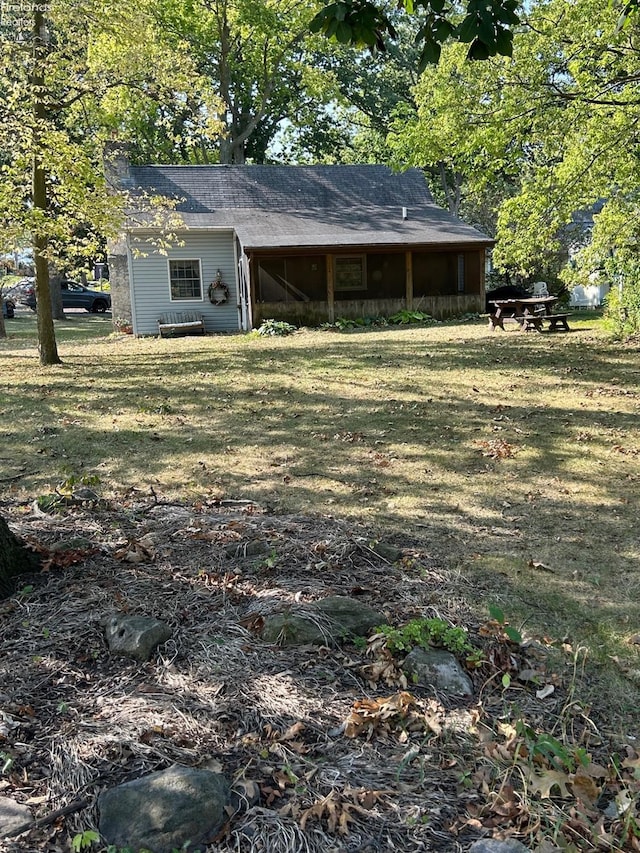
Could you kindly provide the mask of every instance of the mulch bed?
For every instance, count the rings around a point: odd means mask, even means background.
[[[465,601],[473,598],[460,576],[454,579],[423,549],[394,537],[404,556],[392,563],[376,552],[373,532],[330,517],[270,516],[252,502],[220,502],[193,506],[166,504],[138,494],[119,505],[85,502],[48,512],[8,506],[2,510],[15,533],[42,552],[44,571],[20,579],[15,595],[1,603],[0,730],[0,794],[28,805],[40,823],[20,838],[0,844],[1,851],[68,851],[74,834],[97,827],[96,797],[101,790],[177,763],[219,769],[233,782],[244,781],[260,796],[233,815],[208,850],[325,853],[341,851],[460,851],[489,831],[468,816],[479,813],[479,787],[464,784],[476,766],[480,700],[487,714],[493,702],[502,710],[501,687],[486,667],[474,673],[477,698],[465,704],[409,685],[412,713],[404,717],[379,716],[364,736],[346,737],[345,724],[356,702],[400,695],[404,689],[387,674],[376,682],[364,644],[333,648],[267,646],[258,635],[265,615],[331,595],[355,596],[385,613],[390,624],[399,625],[416,616],[439,616],[474,630],[473,615]],[[104,636],[104,621],[115,611],[156,617],[170,624],[175,633],[145,665],[109,653]],[[507,645],[495,642],[494,656]]]

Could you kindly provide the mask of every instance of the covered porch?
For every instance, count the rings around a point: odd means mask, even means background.
[[[409,249],[353,247],[338,249],[253,251],[245,254],[245,269],[249,282],[252,322],[254,326],[269,318],[288,321],[296,325],[317,325],[343,317],[389,316],[400,310],[421,310],[438,319],[484,310],[484,290],[485,248],[458,246],[413,247]]]

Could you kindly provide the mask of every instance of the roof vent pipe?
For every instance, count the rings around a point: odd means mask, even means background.
[[[402,207],[402,218],[403,220],[407,220],[408,218],[408,210],[406,207]]]

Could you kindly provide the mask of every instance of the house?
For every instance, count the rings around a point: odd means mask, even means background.
[[[175,200],[183,223],[166,254],[151,246],[154,228],[145,218],[130,218],[121,238],[111,246],[109,259],[114,317],[131,319],[135,335],[157,334],[158,317],[167,312],[183,311],[202,313],[207,332],[251,329],[268,317],[311,326],[340,317],[388,316],[402,309],[422,310],[440,318],[484,310],[485,251],[494,241],[435,205],[422,173],[416,168],[397,175],[386,167],[374,165],[305,166],[129,166],[120,160],[113,169],[120,186],[132,193],[158,194]]]
[[[609,283],[597,283],[597,275],[594,275],[594,282],[588,285],[577,285],[571,288],[569,305],[573,308],[590,308],[594,309],[602,306],[610,288]]]

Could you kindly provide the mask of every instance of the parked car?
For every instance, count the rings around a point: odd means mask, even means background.
[[[2,317],[10,319],[14,317],[15,309],[15,304],[11,298],[5,297],[2,300]]]
[[[80,308],[92,313],[103,313],[111,308],[111,297],[110,293],[91,289],[72,280],[63,280],[61,284],[62,303],[64,309]],[[33,288],[20,299],[21,303],[29,306],[32,310],[36,311],[36,301],[35,288]]]
[[[21,280],[5,294],[15,302],[21,304],[27,304],[27,299],[35,294],[35,285],[33,276]]]

